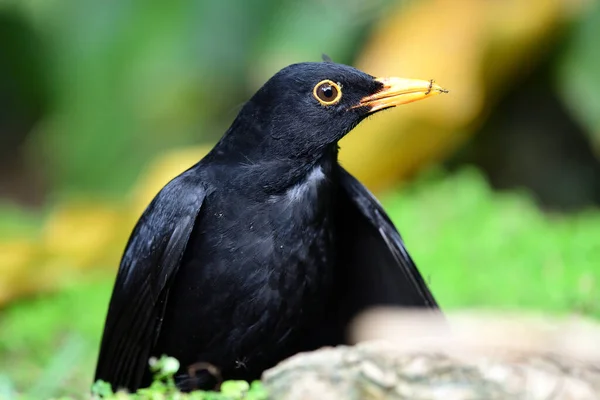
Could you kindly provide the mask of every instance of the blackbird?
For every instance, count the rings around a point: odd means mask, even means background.
[[[133,229],[120,264],[105,323],[95,378],[109,382],[115,388],[133,391],[151,382],[148,358],[165,354],[179,359],[181,367],[174,379],[182,390],[213,388],[216,374],[223,379],[258,379],[263,371],[295,353],[347,342],[346,328],[355,315],[368,307],[380,305],[427,308],[439,313],[437,303],[409,255],[397,230],[377,200],[363,185],[337,163],[338,141],[369,115],[394,106],[434,96],[446,91],[431,81],[375,77],[348,66],[327,61],[289,65],[270,78],[243,107],[223,137],[204,158],[168,183],[153,199]]]

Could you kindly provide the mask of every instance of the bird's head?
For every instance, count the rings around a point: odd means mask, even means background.
[[[252,153],[263,158],[292,159],[297,158],[301,159],[318,157],[334,145],[366,117],[378,111],[430,97],[446,91],[432,81],[396,78],[376,78],[352,67],[331,62],[315,62],[294,64],[284,68],[267,81],[243,108],[227,134]]]

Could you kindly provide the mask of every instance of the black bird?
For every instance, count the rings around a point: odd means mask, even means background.
[[[150,203],[133,230],[122,259],[109,305],[95,378],[132,391],[150,382],[148,358],[165,354],[178,358],[182,366],[175,379],[181,389],[209,388],[215,384],[207,375],[192,373],[193,365],[213,365],[224,379],[257,379],[265,369],[298,352],[345,343],[345,328],[354,315],[372,305],[391,305],[437,309],[437,304],[408,253],[397,230],[373,195],[337,163],[338,141],[366,117],[380,110],[446,92],[431,81],[391,78],[377,79],[349,66],[328,62],[292,64],[276,74],[245,104],[221,140],[202,160],[169,182]]]

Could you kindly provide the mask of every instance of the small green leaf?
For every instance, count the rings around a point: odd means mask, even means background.
[[[250,390],[250,386],[247,381],[235,380],[231,380],[229,381],[225,381],[221,386],[221,391],[223,395],[234,397],[236,398],[241,397]]]
[[[95,397],[104,398],[108,397],[113,396],[113,392],[110,383],[106,382],[102,380],[97,380],[92,386],[92,395]]]
[[[163,361],[162,370],[163,374],[172,375],[174,375],[179,369],[180,365],[177,359],[176,359],[172,357],[165,357]]]
[[[254,381],[251,385],[249,391],[246,396],[246,400],[267,400],[268,398],[268,394],[261,381]]]

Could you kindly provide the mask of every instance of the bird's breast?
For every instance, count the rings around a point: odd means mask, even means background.
[[[190,238],[182,264],[172,288],[164,331],[164,343],[160,349],[193,359],[192,355],[187,356],[176,352],[182,337],[197,344],[196,357],[211,349],[226,348],[231,357],[246,357],[251,360],[286,349],[301,348],[302,333],[322,320],[323,305],[331,292],[335,254],[333,223],[333,191],[324,171],[316,170],[308,174],[307,178],[277,195],[266,196],[262,201],[257,201],[242,190],[216,190],[205,200],[200,217]],[[278,360],[265,359],[261,362],[270,363]],[[220,330],[211,329],[218,324]],[[175,331],[168,326],[178,326]]]
[[[203,271],[204,280],[218,286],[226,286],[229,293],[248,299],[258,307],[269,307],[276,303],[302,305],[302,299],[309,296],[318,297],[329,283],[335,253],[333,223],[334,191],[326,170],[318,165],[299,181],[276,194],[270,194],[259,201],[248,196],[243,190],[218,192],[211,198],[207,199],[206,212],[203,216],[198,234],[194,235],[191,252],[195,254],[192,258],[197,260],[195,271]]]
[[[270,203],[286,206],[291,206],[295,204],[303,205],[306,210],[313,208],[318,205],[317,202],[319,198],[327,195],[327,188],[323,187],[327,185],[327,178],[321,166],[315,166],[304,179],[288,188],[281,194],[270,195],[268,201]]]

